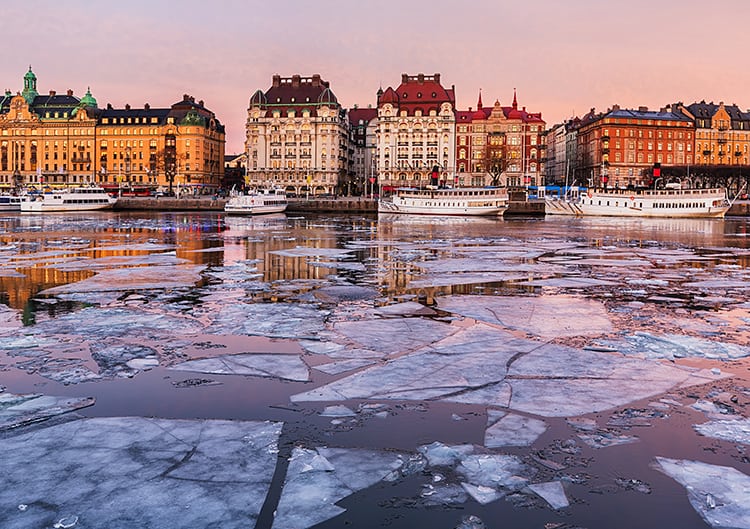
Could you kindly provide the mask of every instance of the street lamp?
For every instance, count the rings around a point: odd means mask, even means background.
[[[20,172],[17,167],[16,167],[13,173],[13,179],[14,187],[19,188],[21,187],[22,183],[22,177]]]

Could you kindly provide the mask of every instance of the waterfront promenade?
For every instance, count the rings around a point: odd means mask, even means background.
[[[151,197],[121,197],[116,206],[118,210],[184,211],[188,210],[207,211],[222,211],[227,200],[223,198],[215,199],[211,196],[193,198]],[[289,200],[288,212],[308,213],[327,213],[331,212],[350,213],[377,213],[377,199],[354,197],[341,197],[339,198],[311,199],[293,199]],[[544,202],[524,201],[511,201],[505,215],[534,216],[544,215]],[[728,212],[728,216],[750,216],[750,200],[737,200]]]

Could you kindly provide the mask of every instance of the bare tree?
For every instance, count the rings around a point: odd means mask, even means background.
[[[483,156],[485,168],[491,179],[490,185],[497,186],[501,185],[501,177],[507,166],[505,146],[505,134],[501,132],[497,133],[490,133],[487,143],[485,146]]]

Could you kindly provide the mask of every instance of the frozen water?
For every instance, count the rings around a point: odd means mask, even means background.
[[[566,296],[516,297],[476,296],[447,296],[438,300],[438,308],[509,329],[520,330],[545,338],[557,338],[563,336],[581,336],[606,333],[612,331],[612,326],[604,306],[597,301]]]
[[[532,444],[546,431],[547,427],[546,423],[540,420],[511,413],[500,418],[486,429],[484,445],[489,448],[496,448],[506,446],[528,446]]]
[[[182,265],[180,266],[150,266],[130,268],[101,270],[94,276],[80,281],[46,289],[38,294],[43,295],[53,295],[71,293],[135,290],[157,290],[170,289],[195,285],[201,278],[200,273],[205,267],[201,265]]]
[[[470,483],[462,482],[461,484],[464,489],[473,499],[482,505],[485,505],[501,498],[505,496],[505,492],[496,489],[491,487],[480,485],[473,485]]]
[[[100,270],[124,267],[147,266],[170,266],[185,265],[191,262],[187,260],[178,258],[173,254],[158,254],[154,255],[130,256],[112,256],[93,259],[89,258],[85,258],[78,260],[52,264],[46,267],[62,271]]]
[[[215,310],[210,310],[207,315],[212,319],[212,323],[207,327],[206,332],[211,334],[244,335],[255,335],[273,338],[295,338],[299,339],[314,338],[325,329],[324,322],[328,312],[311,307],[281,303],[258,303],[252,304],[235,303],[222,305]]]
[[[307,366],[298,355],[253,353],[242,353],[244,354],[224,355],[210,358],[191,360],[174,365],[169,369],[212,374],[248,375],[277,378],[295,381],[309,381],[309,370]]]
[[[328,417],[352,417],[357,416],[355,412],[345,406],[327,406],[320,414],[321,416]]]
[[[462,458],[455,471],[465,478],[467,482],[473,485],[508,491],[514,491],[519,490],[526,486],[535,473],[535,469],[525,464],[519,457],[503,454],[471,454]]]
[[[349,285],[338,285],[334,286],[328,286],[317,289],[314,293],[316,298],[324,302],[331,303],[365,300],[369,300],[377,298],[379,294],[377,290],[371,288]]]
[[[375,310],[375,313],[385,316],[428,316],[435,315],[436,311],[419,303],[410,301],[380,307]]]
[[[281,256],[290,257],[313,257],[338,258],[350,258],[354,251],[349,249],[342,249],[317,247],[299,247],[282,250],[276,250],[269,252],[269,253]]]
[[[750,502],[748,502],[748,491],[750,491],[750,477],[732,467],[718,466],[696,461],[671,459],[663,457],[656,457],[655,468],[669,476],[686,488],[691,505],[712,528],[729,528],[746,529],[750,528]]]
[[[401,320],[387,319],[337,322],[334,326],[334,331],[353,342],[358,346],[377,351],[389,355],[398,354],[418,349],[454,333],[458,330],[448,324],[428,319],[418,318],[410,318]]]
[[[62,519],[77,516],[81,527],[147,527],[155,529],[193,529],[199,527],[245,528],[253,526],[263,504],[275,469],[277,444],[281,428],[280,423],[211,420],[199,421],[134,418],[99,418],[79,420],[0,440],[0,473],[3,477],[3,486],[0,490],[0,526],[4,529],[26,529],[30,527],[51,527]],[[29,471],[29,461],[34,461],[34,472]],[[27,506],[26,510],[18,510],[19,503]]]
[[[457,329],[444,325],[456,333],[441,339],[437,334],[432,344],[323,386],[291,397],[293,402],[362,399],[438,400],[504,407],[546,417],[568,417],[603,410],[666,392],[678,386],[705,382],[711,379],[701,372],[609,354],[578,350],[573,348],[518,338],[506,332],[480,323],[466,328]],[[373,322],[352,322],[342,325],[350,330],[357,328],[367,335],[367,343],[387,346],[389,338],[416,347],[419,342],[398,334],[404,331],[402,320],[377,320]],[[409,327],[420,342],[435,332],[424,331],[420,321],[408,319]]]
[[[614,348],[623,354],[634,355],[642,355],[648,358],[663,358],[672,360],[678,358],[702,357],[706,358],[728,360],[750,356],[750,348],[734,344],[708,340],[685,335],[671,334],[656,336],[646,332],[636,331],[635,333],[629,334],[618,341],[610,340],[597,341],[596,344]]]
[[[375,361],[364,359],[352,359],[348,360],[345,360],[314,366],[315,370],[323,372],[327,374],[334,375],[372,365]]]
[[[569,506],[569,502],[565,493],[562,483],[558,481],[551,481],[553,482],[537,483],[528,485],[528,488],[545,500],[553,509],[558,510]]]
[[[419,452],[423,454],[428,461],[430,466],[453,466],[458,463],[461,459],[473,453],[474,449],[473,445],[465,445],[449,446],[436,441],[430,444],[419,447]]]
[[[396,454],[392,452],[357,449],[329,448],[308,449],[297,447],[293,451],[287,470],[283,491],[277,507],[276,514],[272,527],[276,529],[305,529],[332,518],[346,510],[335,504],[347,496],[376,484],[401,467],[404,461]]]
[[[12,429],[46,420],[46,419],[93,405],[95,401],[92,397],[81,398],[48,396],[40,394],[33,394],[17,395],[5,392],[0,387],[0,431]]]
[[[738,418],[733,420],[713,420],[702,424],[694,425],[694,429],[699,433],[703,435],[736,443],[740,443],[750,445],[750,418]]]

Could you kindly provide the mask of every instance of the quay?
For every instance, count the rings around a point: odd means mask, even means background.
[[[181,211],[222,211],[227,199],[206,196],[189,198],[161,197],[121,197],[114,208],[120,210]],[[354,197],[340,197],[338,198],[306,199],[302,198],[290,199],[287,211],[295,213],[377,213],[377,199]],[[544,201],[514,200],[512,196],[505,216],[545,216]],[[736,200],[728,212],[726,216],[750,216],[750,200]]]

